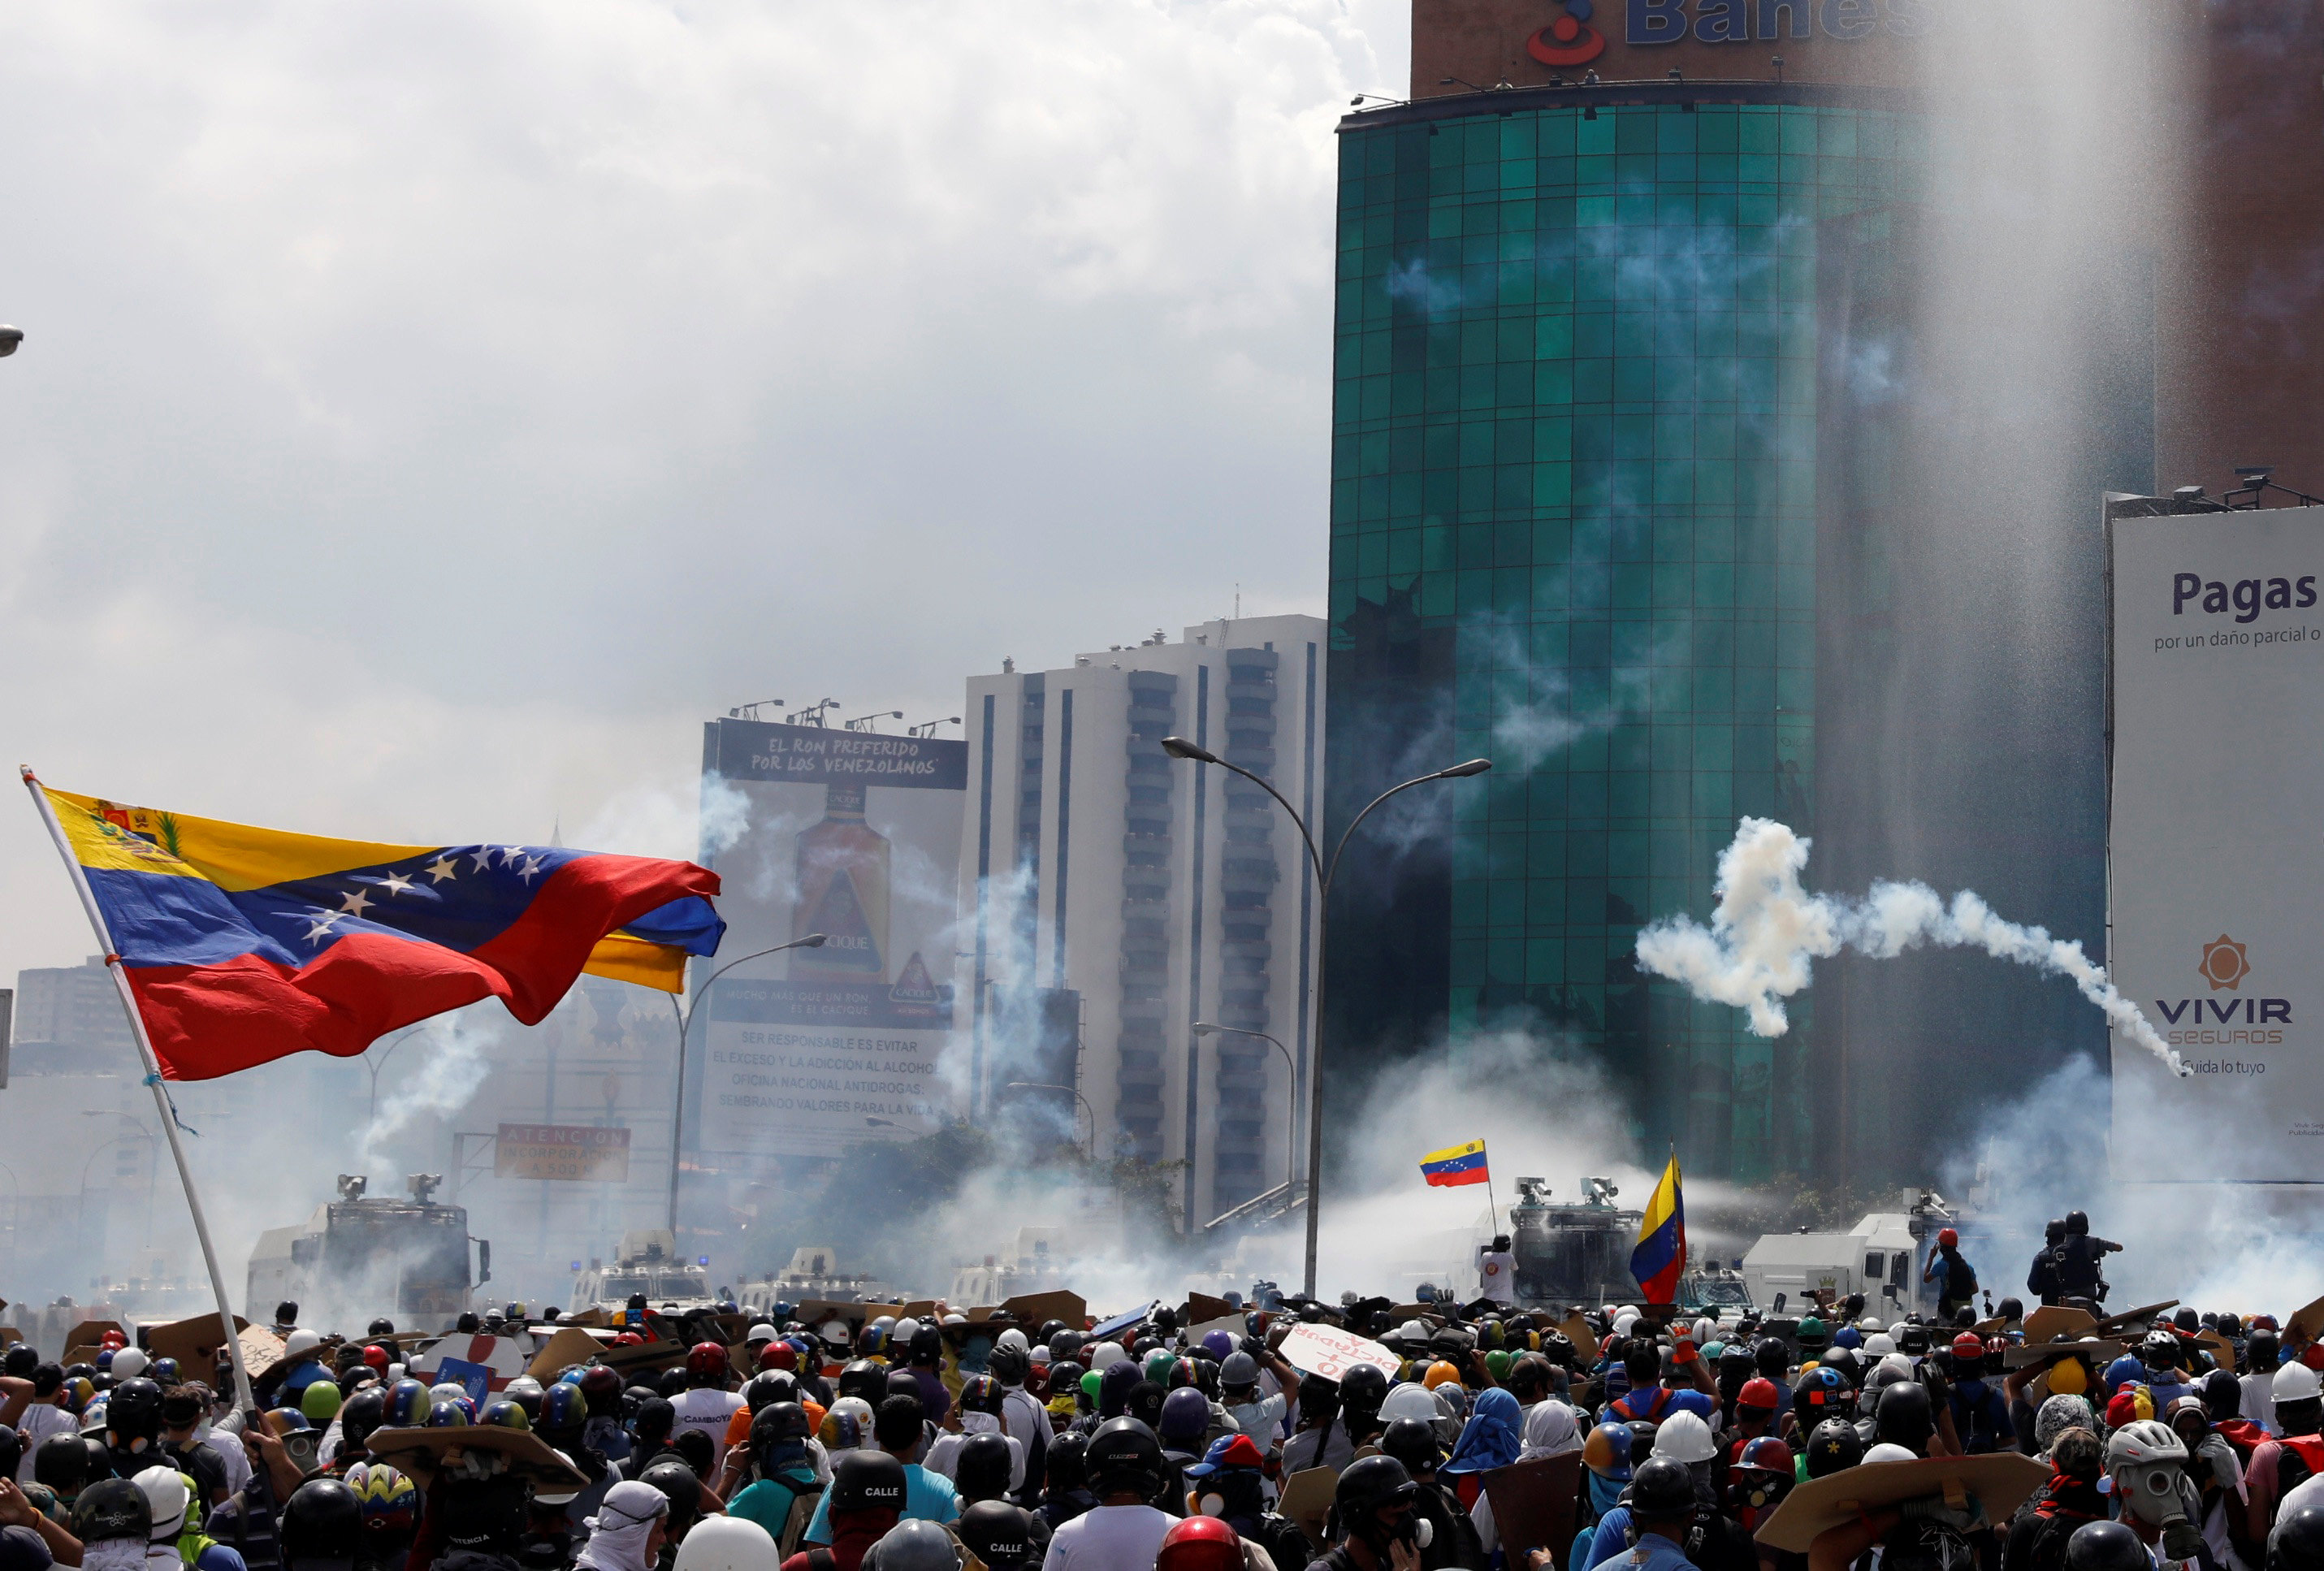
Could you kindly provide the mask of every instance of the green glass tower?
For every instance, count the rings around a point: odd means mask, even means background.
[[[1332,811],[1337,818],[1405,774],[1477,754],[1496,760],[1483,789],[1445,792],[1406,827],[1407,846],[1334,898],[1330,1022],[1334,1049],[1377,1059],[1513,1021],[1555,1037],[1603,1067],[1648,1148],[1675,1140],[1692,1170],[1748,1181],[1809,1169],[1813,1007],[1803,996],[1786,1038],[1751,1038],[1736,1013],[1643,980],[1630,957],[1638,926],[1658,913],[1707,913],[1718,855],[1746,813],[1812,827],[1816,816],[1820,594],[1878,588],[1881,413],[1859,388],[1866,368],[1828,363],[1834,311],[1860,326],[1885,309],[1887,235],[1924,167],[1920,121],[1861,88],[1748,84],[1756,102],[1700,102],[1659,83],[1605,91],[1526,89],[1439,98],[1350,118],[1341,138],[1330,579]],[[1861,501],[1844,549],[1818,532]]]

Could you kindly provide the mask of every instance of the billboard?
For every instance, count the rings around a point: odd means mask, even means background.
[[[495,1178],[597,1182],[626,1182],[629,1176],[630,1129],[623,1127],[499,1123],[494,1144]]]
[[[2185,1081],[2119,1034],[2113,1044],[2115,1172],[2125,1179],[2314,1181],[2324,1177],[2324,839],[2313,832],[2324,793],[2324,506],[2110,519],[2109,964],[2116,982],[2195,1072]],[[2233,1132],[2230,1139],[2157,1139],[2169,1130]]]
[[[954,1022],[955,899],[967,769],[967,744],[724,718],[706,726],[705,793],[736,793],[705,808],[707,824],[741,807],[748,826],[732,845],[703,859],[722,875],[721,912],[731,925],[717,964],[819,932],[826,941],[736,966],[702,999],[703,1076],[695,1140],[704,1152],[762,1156],[835,1155],[864,1139],[905,1139],[930,1132],[954,1113],[954,1098],[936,1072]]]

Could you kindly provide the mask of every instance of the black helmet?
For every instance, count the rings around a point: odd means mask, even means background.
[[[2006,1297],[1998,1301],[1995,1314],[2004,1321],[2021,1320],[2024,1315],[2023,1302],[2015,1297]]]
[[[1029,1374],[1030,1364],[1028,1355],[1012,1346],[996,1345],[988,1355],[987,1364],[990,1374],[1005,1388],[1022,1386]]]
[[[115,1477],[98,1480],[80,1492],[70,1513],[69,1530],[85,1544],[131,1539],[143,1545],[149,1539],[152,1525],[150,1504],[142,1490],[131,1480]]]
[[[944,1347],[942,1328],[933,1323],[920,1326],[910,1339],[908,1351],[909,1362],[916,1364],[940,1360]]]
[[[835,1461],[829,1508],[834,1511],[855,1511],[885,1508],[902,1511],[906,1501],[907,1477],[901,1463],[889,1452],[860,1447],[844,1452]]]
[[[2070,1211],[2064,1219],[2064,1231],[2070,1236],[2087,1235],[2089,1230],[2089,1219],[2085,1212],[2078,1209]]]
[[[1013,1469],[1012,1454],[1008,1438],[999,1433],[982,1433],[967,1437],[955,1456],[953,1481],[962,1500],[981,1502],[1005,1496],[1010,1488]]]
[[[1026,1511],[1001,1500],[982,1500],[965,1508],[955,1526],[960,1539],[991,1571],[1016,1571],[1037,1563],[1031,1520]]]
[[[152,1440],[160,1434],[162,1395],[159,1384],[142,1376],[124,1381],[108,1395],[105,1419],[106,1430],[123,1443],[137,1439]]]
[[[2065,1235],[2066,1226],[2063,1219],[2052,1219],[2045,1224],[2044,1236],[2046,1244],[2054,1245],[2060,1243]]]
[[[1817,1425],[1808,1441],[1804,1454],[1805,1467],[1810,1479],[1820,1478],[1860,1464],[1864,1446],[1854,1426],[1840,1419],[1831,1419]]]
[[[41,1442],[33,1455],[33,1481],[66,1496],[76,1493],[93,1472],[89,1447],[78,1434],[67,1432],[52,1435]]]
[[[1045,1481],[1047,1489],[1056,1495],[1081,1487],[1084,1481],[1084,1461],[1086,1437],[1071,1429],[1051,1437],[1045,1454]]]
[[[383,1425],[385,1414],[385,1393],[375,1384],[359,1389],[344,1402],[337,1415],[341,1429],[343,1449],[353,1453],[364,1449],[369,1434]]]
[[[1771,1378],[1782,1378],[1788,1370],[1790,1361],[1789,1351],[1782,1341],[1773,1337],[1764,1337],[1757,1343],[1752,1351],[1753,1361],[1757,1372]]]
[[[322,1563],[352,1564],[362,1540],[363,1528],[360,1501],[352,1488],[338,1479],[316,1478],[300,1484],[284,1505],[281,1524],[281,1549],[285,1565],[290,1567]]]
[[[2270,1372],[2276,1369],[2280,1362],[2280,1338],[2275,1331],[2262,1327],[2250,1332],[2245,1342],[2245,1359],[2248,1372]]]
[[[1650,1456],[1635,1466],[1628,1492],[1633,1517],[1642,1521],[1665,1520],[1687,1517],[1694,1511],[1697,1503],[1692,1474],[1686,1465],[1670,1457]]]
[[[394,1334],[396,1328],[392,1319],[383,1317],[374,1318],[369,1323],[366,1333],[367,1336],[376,1336]]]
[[[788,1371],[771,1370],[755,1375],[742,1388],[746,1406],[754,1416],[778,1402],[797,1402],[797,1380]]]
[[[1339,1389],[1340,1405],[1343,1410],[1370,1417],[1377,1414],[1387,1397],[1388,1388],[1386,1374],[1374,1365],[1359,1363],[1349,1369],[1341,1380]]]
[[[858,1359],[848,1363],[843,1368],[838,1378],[838,1395],[842,1397],[857,1397],[876,1407],[888,1392],[886,1368],[868,1359]]]
[[[2214,1369],[2206,1374],[2199,1389],[2209,1419],[2215,1423],[2226,1422],[2240,1417],[2241,1393],[2240,1384],[2234,1373],[2223,1369]]]
[[[699,1514],[702,1492],[701,1481],[685,1462],[673,1460],[653,1464],[642,1472],[640,1481],[656,1489],[670,1500],[673,1515],[685,1520]]]
[[[2087,1523],[2073,1531],[2066,1546],[2065,1565],[2069,1571],[2147,1571],[2153,1560],[2134,1529],[2121,1521],[2099,1520]]]
[[[12,1345],[8,1347],[4,1357],[0,1357],[0,1373],[17,1378],[31,1378],[41,1362],[38,1352],[31,1344],[20,1342]]]
[[[2264,1571],[2316,1571],[2324,1566],[2324,1504],[2304,1503],[2281,1514],[2267,1540]]]
[[[1874,1414],[1876,1434],[1880,1441],[1901,1445],[1918,1455],[1923,1451],[1935,1428],[1929,1390],[1914,1380],[1899,1380],[1882,1390]]]
[[[1632,1455],[1634,1464],[1652,1453],[1658,1426],[1652,1420],[1639,1419],[1629,1420],[1626,1425],[1632,1434]]]
[[[1418,1489],[1403,1464],[1391,1455],[1379,1455],[1356,1459],[1339,1474],[1334,1491],[1333,1511],[1344,1533],[1361,1533],[1374,1521],[1374,1512],[1415,1502]]]
[[[958,1547],[950,1531],[932,1520],[907,1520],[899,1522],[873,1545],[861,1563],[865,1571],[957,1571],[962,1563]]]
[[[798,1402],[787,1400],[772,1403],[761,1409],[752,1420],[749,1437],[749,1447],[755,1457],[772,1446],[791,1442],[803,1442],[811,1437],[811,1426],[804,1408]]]
[[[1417,1418],[1402,1418],[1390,1423],[1379,1442],[1380,1452],[1402,1464],[1409,1473],[1434,1472],[1442,1457],[1433,1425]]]
[[[1160,1445],[1153,1431],[1139,1419],[1124,1417],[1110,1419],[1099,1426],[1089,1440],[1083,1457],[1086,1487],[1102,1501],[1111,1493],[1135,1490],[1142,1499],[1154,1495],[1161,1487],[1164,1465]]]
[[[918,1380],[908,1369],[891,1369],[887,1372],[881,1400],[892,1396],[904,1396],[920,1400],[921,1389]],[[876,1410],[880,1401],[874,1400],[872,1404]]]
[[[1302,1375],[1296,1391],[1297,1410],[1302,1419],[1319,1419],[1327,1420],[1337,1414],[1341,1404],[1339,1386],[1335,1382],[1319,1374],[1306,1373]]]

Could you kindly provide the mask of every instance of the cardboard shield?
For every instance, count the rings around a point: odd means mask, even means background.
[[[2096,1326],[2101,1335],[2117,1334],[2126,1330],[2143,1331],[2153,1324],[2156,1317],[2176,1307],[2181,1300],[2173,1298],[2120,1312],[2099,1320]]]
[[[2319,1298],[2294,1313],[2285,1326],[2283,1338],[2286,1345],[2297,1345],[2316,1341],[2324,1332],[2324,1298]]]
[[[1327,1546],[1326,1528],[1336,1486],[1338,1469],[1323,1465],[1292,1474],[1283,1483],[1278,1508],[1279,1513],[1297,1525],[1319,1555]]]
[[[151,1326],[146,1333],[146,1344],[153,1356],[176,1358],[184,1378],[208,1382],[224,1343],[219,1316],[214,1313]],[[235,1334],[246,1332],[248,1323],[237,1315],[233,1322]]]
[[[560,1328],[543,1344],[526,1366],[525,1373],[545,1385],[555,1379],[562,1369],[573,1363],[586,1364],[600,1355],[609,1341],[585,1329],[567,1326]]]
[[[2125,1351],[2126,1344],[2113,1338],[2065,1343],[2013,1345],[2004,1349],[2003,1362],[2006,1368],[2015,1370],[2034,1364],[2062,1352],[2079,1353],[2091,1363],[2093,1373],[2100,1372]]]
[[[365,1443],[373,1456],[412,1474],[425,1488],[442,1466],[471,1450],[492,1450],[506,1455],[510,1471],[529,1478],[541,1493],[559,1493],[584,1489],[588,1483],[573,1465],[531,1432],[493,1427],[467,1426],[453,1428],[409,1428],[374,1430]]]
[[[1087,1306],[1082,1296],[1066,1290],[1014,1296],[1004,1301],[1001,1308],[1022,1325],[1038,1328],[1040,1324],[1053,1318],[1063,1322],[1070,1328],[1080,1330],[1088,1325]]]
[[[1582,1483],[1582,1457],[1579,1450],[1558,1455],[1535,1458],[1486,1472],[1481,1480],[1491,1505],[1493,1524],[1509,1566],[1522,1565],[1531,1548],[1549,1548],[1559,1571],[1564,1571],[1575,1532]]]
[[[2078,1308],[2045,1305],[2032,1310],[2023,1324],[2027,1344],[2047,1343],[2061,1340],[2073,1340],[2094,1333],[2098,1323],[2095,1317]]]
[[[1754,1535],[1757,1541],[1792,1553],[1807,1554],[1818,1536],[1831,1528],[1855,1521],[1861,1515],[1919,1498],[1976,1496],[1987,1520],[1999,1527],[2052,1474],[2048,1466],[2019,1453],[1864,1464],[1797,1485]]]

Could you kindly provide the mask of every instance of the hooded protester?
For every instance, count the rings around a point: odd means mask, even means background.
[[[1484,1497],[1482,1473],[1515,1463],[1523,1447],[1523,1415],[1516,1398],[1505,1390],[1494,1388],[1481,1393],[1448,1460],[1439,1471],[1450,1478],[1454,1495],[1462,1510],[1473,1517]]]
[[[575,1561],[577,1571],[650,1571],[659,1561],[673,1504],[669,1495],[643,1481],[624,1481],[610,1486],[596,1512],[586,1523],[590,1534]]]
[[[2044,1448],[2052,1469],[2050,1479],[2022,1504],[2012,1520],[2004,1548],[2001,1571],[2063,1571],[2067,1544],[2075,1529],[2089,1521],[2107,1520],[2110,1514],[2107,1496],[2101,1492],[2105,1450],[2094,1431],[2077,1426],[2057,1434]]]

